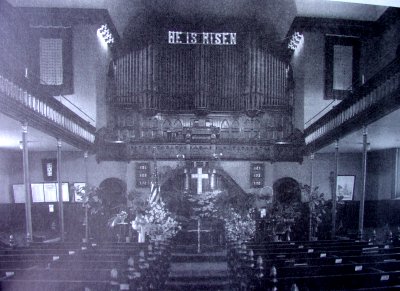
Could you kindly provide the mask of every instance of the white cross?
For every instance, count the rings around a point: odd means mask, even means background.
[[[197,168],[197,174],[193,174],[191,175],[192,179],[197,179],[197,194],[201,194],[202,192],[202,180],[204,179],[208,179],[208,174],[203,174],[202,172],[202,168]]]

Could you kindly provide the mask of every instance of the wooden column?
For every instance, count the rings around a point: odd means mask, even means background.
[[[337,178],[338,174],[339,154],[339,140],[336,140],[335,145],[335,158],[334,173],[333,177],[332,194],[332,238],[333,240],[336,236],[336,221],[337,201]]]
[[[363,144],[362,165],[362,188],[360,201],[359,214],[359,229],[358,234],[360,239],[364,238],[363,237],[364,212],[365,203],[366,189],[367,159],[368,139],[367,135],[368,135],[366,126],[364,126],[363,129]]]
[[[58,189],[59,209],[60,229],[60,236],[61,242],[63,242],[65,233],[64,228],[64,216],[62,188],[61,171],[61,148],[62,144],[60,139],[57,139],[57,177]]]
[[[88,176],[88,151],[85,151],[84,154],[84,158],[85,176],[85,189],[84,187],[85,194],[87,194],[86,191],[90,191],[88,189],[89,185]],[[88,206],[86,203],[85,212],[85,241],[83,242],[88,243],[89,239],[89,233],[88,214]]]
[[[28,127],[27,123],[23,123],[22,128],[22,139],[23,161],[23,175],[24,179],[25,197],[25,204],[26,226],[26,239],[28,243],[33,241],[33,237],[32,230],[32,226],[31,203],[32,205],[30,190],[30,177],[29,170],[28,147],[28,140],[27,142]]]

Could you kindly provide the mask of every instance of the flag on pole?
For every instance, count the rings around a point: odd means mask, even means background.
[[[149,203],[158,203],[160,199],[160,187],[158,181],[158,175],[156,158],[155,153],[155,148],[153,148],[154,168],[154,173],[153,173],[150,185],[150,192]]]
[[[157,175],[156,172],[155,172],[152,178],[150,188],[150,195],[149,200],[150,204],[152,203],[156,203],[159,201],[160,197],[160,187],[159,187],[156,175]]]

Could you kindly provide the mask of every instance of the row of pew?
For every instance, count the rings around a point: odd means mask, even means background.
[[[116,290],[162,290],[169,263],[169,246],[168,242],[154,243],[90,243],[86,244],[74,243],[32,243],[27,247],[20,247],[0,248],[0,290],[83,290],[87,291]]]
[[[347,240],[331,240],[329,241],[310,241],[296,242],[244,243],[236,242],[231,244],[229,248],[230,265],[235,283],[242,290],[298,290],[302,291],[315,290],[387,290],[400,289],[400,245],[396,242],[391,241],[379,244],[369,241]]]

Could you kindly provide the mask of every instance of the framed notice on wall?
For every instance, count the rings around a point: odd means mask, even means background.
[[[250,179],[251,187],[256,188],[260,188],[264,187],[264,164],[260,163],[253,163],[251,164],[250,173]]]
[[[140,162],[136,164],[136,187],[140,188],[149,187],[150,185],[150,163]]]
[[[42,159],[42,165],[43,175],[44,181],[56,181],[57,179],[57,160],[55,159]]]

